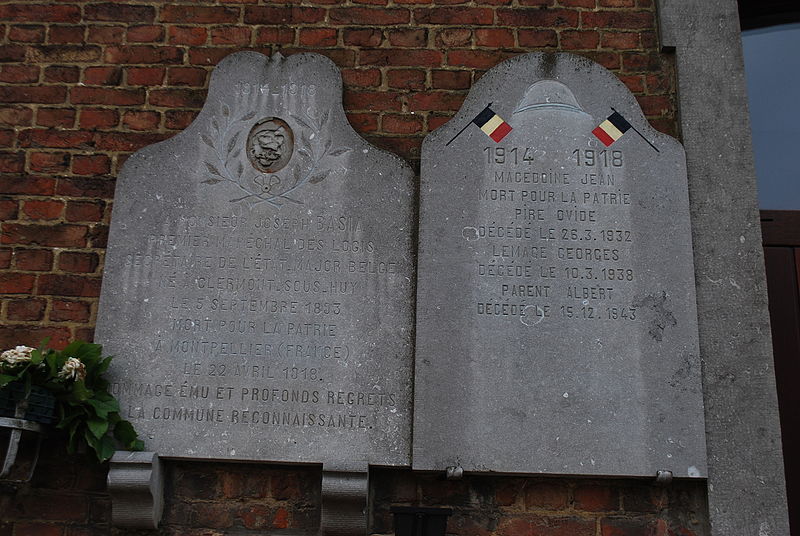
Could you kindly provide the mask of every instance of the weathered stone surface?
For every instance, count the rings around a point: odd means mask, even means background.
[[[609,475],[655,475],[657,470],[672,471],[676,477],[703,477],[706,472],[703,412],[685,158],[679,142],[650,128],[631,93],[609,72],[587,59],[565,54],[527,54],[502,63],[485,75],[473,88],[457,118],[427,137],[423,145],[420,228],[413,466],[420,470],[461,466],[468,471]],[[491,108],[514,129],[498,144],[473,124],[448,145],[449,140],[491,103]],[[591,131],[611,115],[614,108],[644,135],[630,130],[608,148]]]
[[[112,366],[113,391],[123,403],[123,414],[134,423],[149,450],[165,457],[402,465],[410,464],[411,332],[414,272],[411,246],[412,172],[400,159],[366,144],[346,122],[341,103],[341,78],[335,66],[322,56],[305,54],[270,58],[254,53],[237,53],[223,60],[213,74],[207,101],[196,121],[177,137],[136,152],[126,163],[118,181],[96,336],[116,358]]]

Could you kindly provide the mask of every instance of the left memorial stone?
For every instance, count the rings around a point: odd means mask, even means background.
[[[320,463],[330,466],[410,465],[412,295],[414,276],[412,247],[413,173],[403,161],[366,143],[348,124],[341,104],[342,84],[338,69],[322,55],[300,54],[286,58],[247,52],[230,55],[214,70],[206,103],[194,123],[174,138],[142,149],[128,159],[118,179],[95,338],[114,356],[112,389],[149,450],[166,457]]]

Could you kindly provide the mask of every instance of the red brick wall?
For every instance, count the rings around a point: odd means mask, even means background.
[[[672,58],[658,50],[653,0],[313,0],[309,1],[221,0],[174,1],[0,0],[0,349],[19,344],[37,345],[45,336],[57,347],[74,338],[92,339],[115,176],[129,153],[187,127],[203,103],[210,70],[226,54],[250,48],[264,53],[314,51],[330,57],[343,70],[345,108],[355,129],[375,144],[400,154],[417,167],[422,137],[451,118],[480,74],[507,57],[530,51],[575,51],[613,69],[636,95],[650,121],[662,131],[675,134],[675,81]],[[373,473],[374,509],[370,527],[380,533],[391,532],[390,505],[453,506],[450,533],[462,535],[704,535],[705,493],[702,483],[675,484],[668,492],[638,481],[475,477],[456,483],[403,470],[380,470]],[[163,534],[213,534],[291,528],[313,531],[319,519],[319,469],[292,469],[279,466],[171,463],[167,467],[167,504]],[[58,435],[49,441],[49,448],[31,485],[0,487],[0,536],[109,534],[109,501],[104,484],[105,467],[94,467],[82,457],[65,457]]]

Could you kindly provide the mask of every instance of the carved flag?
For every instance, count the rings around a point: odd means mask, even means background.
[[[610,146],[621,137],[628,130],[632,128],[629,122],[618,112],[614,111],[610,116],[591,132],[607,147]]]
[[[475,124],[488,136],[496,142],[500,142],[513,128],[490,108],[490,106],[486,106],[471,122]]]

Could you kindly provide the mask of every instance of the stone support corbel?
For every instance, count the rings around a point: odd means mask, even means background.
[[[158,527],[163,511],[163,477],[158,455],[154,452],[141,452],[117,451],[111,459],[108,477],[108,489],[112,499],[112,524],[121,527],[154,529]]]
[[[323,468],[322,481],[322,496],[320,536],[363,536],[367,533],[368,483],[368,465],[331,465],[325,464]]]

